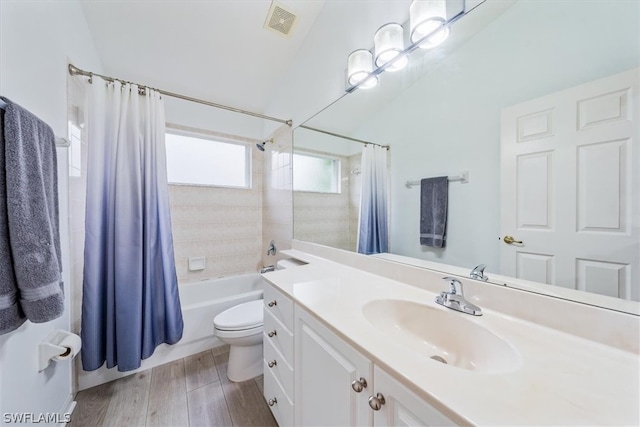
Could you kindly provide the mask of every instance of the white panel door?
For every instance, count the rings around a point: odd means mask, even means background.
[[[640,228],[637,222],[640,217],[640,157],[638,150],[639,127],[638,123],[640,70],[635,69],[568,89],[504,109],[501,120],[501,187],[502,195],[501,218],[501,274],[625,299],[640,300]],[[513,236],[515,243],[506,244],[503,236]]]
[[[376,427],[400,427],[441,426],[452,426],[457,425],[429,404],[420,398],[378,366],[374,366],[374,370],[375,388],[376,394],[379,393],[384,397],[385,401],[380,410],[375,412],[373,425]]]
[[[343,341],[308,313],[296,306],[295,331],[295,426],[370,426],[372,422],[372,412],[368,406],[368,393],[371,389],[372,377],[372,362]],[[362,376],[369,385],[359,392],[355,392],[351,385],[354,380],[359,380]]]

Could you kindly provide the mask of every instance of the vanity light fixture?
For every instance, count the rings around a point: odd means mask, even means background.
[[[381,67],[392,61],[385,70],[392,72],[397,71],[405,67],[408,62],[408,57],[403,54],[404,46],[404,29],[399,23],[388,23],[379,28],[376,32],[374,37],[375,63],[375,67]],[[403,57],[395,59],[398,55]]]
[[[378,82],[378,76],[372,74],[373,68],[373,56],[371,52],[365,49],[359,49],[352,52],[348,57],[347,78],[349,85],[354,86],[358,85],[363,89],[375,87]]]
[[[449,27],[446,25],[447,21],[446,0],[413,0],[410,5],[409,11],[410,19],[410,39],[412,44],[424,39],[418,46],[423,49],[430,49],[437,46],[446,40],[449,35]]]
[[[372,88],[378,84],[378,76],[386,71],[397,71],[405,67],[408,63],[408,55],[418,49],[430,49],[436,47],[446,40],[449,35],[450,30],[449,26],[467,13],[465,7],[465,0],[413,0],[410,5],[409,12],[409,20],[402,25],[395,23],[387,23],[376,31],[374,39],[374,48],[370,50],[360,49],[353,51],[348,57],[346,93],[351,93],[360,88]],[[404,33],[409,28],[408,46],[405,47]],[[459,5],[460,9],[449,17],[447,11],[454,9]],[[454,5],[449,9],[446,2],[450,2]],[[371,52],[375,52],[375,60]]]

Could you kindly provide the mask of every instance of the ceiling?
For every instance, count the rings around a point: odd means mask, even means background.
[[[176,1],[132,0],[126,1],[82,0],[82,6],[97,51],[107,75],[186,95],[256,112],[263,112],[270,101],[270,97],[291,65],[310,30],[325,4],[324,0],[281,0],[281,4],[298,17],[288,37],[263,28],[271,4],[271,0],[240,0]]]

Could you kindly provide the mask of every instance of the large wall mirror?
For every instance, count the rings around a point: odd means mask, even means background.
[[[379,87],[347,94],[294,131],[294,238],[356,251],[361,184],[360,161],[364,141],[389,146],[389,254],[389,258],[418,265],[434,262],[468,271],[478,264],[485,264],[489,282],[501,283],[500,276],[522,278],[535,291],[636,314],[640,313],[640,175],[638,71],[640,64],[640,3],[635,1],[486,1],[451,26],[450,42],[432,51],[412,53],[408,69],[381,75]],[[451,180],[448,190],[447,238],[444,249],[420,244],[420,185],[406,186],[407,182],[441,176],[455,177],[468,171],[468,182]],[[515,242],[505,243],[505,235],[513,236]],[[329,135],[313,128],[347,137]]]

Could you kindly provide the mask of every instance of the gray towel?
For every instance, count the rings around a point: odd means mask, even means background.
[[[28,320],[37,323],[50,321],[62,315],[64,308],[64,298],[61,280],[61,272],[62,268],[59,235],[58,200],[57,187],[57,162],[55,142],[55,136],[51,128],[28,111],[7,99],[2,98],[7,104],[4,120],[4,147],[8,228],[11,252],[21,308]]]
[[[26,318],[23,313],[18,302],[18,294],[10,246],[7,211],[6,182],[5,173],[0,173],[0,335],[10,332],[16,329],[25,322]],[[3,172],[5,163],[4,156],[4,110],[0,109],[0,172]]]
[[[448,179],[445,175],[444,177],[429,178],[421,180],[420,232],[420,244],[440,248],[445,247],[448,197]]]

